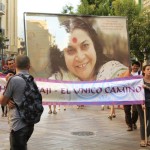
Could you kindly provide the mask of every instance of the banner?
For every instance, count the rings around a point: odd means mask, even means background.
[[[50,78],[55,80],[72,81],[81,81],[100,80],[117,78],[117,76],[128,68],[127,66],[130,66],[129,60],[130,56],[128,45],[127,18],[119,16],[80,16],[76,15],[58,14],[38,13],[24,12],[25,32],[25,42],[27,50],[27,54],[30,58],[31,62],[31,73],[34,77],[41,78]]]
[[[68,105],[78,105],[82,104],[87,105],[116,105],[137,104],[143,104],[145,99],[144,92],[144,90],[142,86],[143,85],[143,81],[142,77],[137,76],[137,77],[128,78],[112,79],[114,80],[87,82],[73,82],[61,81],[41,79],[36,79],[36,82],[41,93],[43,98],[43,104],[47,105],[51,104]],[[0,78],[0,93],[1,95],[4,91],[6,84],[5,78]]]

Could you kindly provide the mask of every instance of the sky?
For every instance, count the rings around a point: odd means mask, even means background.
[[[23,28],[24,30],[23,23],[23,13],[26,12],[31,12],[48,13],[61,13],[63,9],[64,6],[69,5],[73,6],[75,9],[73,10],[76,10],[77,6],[78,5],[80,4],[80,0],[18,0],[18,36],[21,37],[23,36]]]

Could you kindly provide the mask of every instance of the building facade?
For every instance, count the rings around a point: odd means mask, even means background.
[[[3,54],[2,53],[1,51],[1,55],[5,55],[4,56],[4,60],[6,56],[7,57],[8,57],[17,53],[17,0],[0,0],[0,32],[3,36],[9,40],[9,42],[8,46],[3,49]]]

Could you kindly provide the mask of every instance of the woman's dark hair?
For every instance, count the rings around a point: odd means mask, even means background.
[[[145,72],[146,67],[150,66],[150,64],[146,64],[148,65],[144,65],[142,68],[142,70],[143,74],[142,72],[143,76],[145,76],[144,70]]]
[[[89,22],[88,22],[84,19],[79,18],[75,17],[77,18],[73,17],[75,18],[71,18],[61,23],[63,24],[60,25],[65,26],[66,31],[69,33],[73,31],[75,29],[81,29],[85,31],[89,36],[93,42],[94,44],[94,46],[96,53],[97,58],[95,68],[95,74],[99,73],[98,72],[98,70],[102,65],[108,61],[108,59],[103,53],[103,47],[100,39],[99,39],[98,35]]]
[[[66,68],[65,61],[63,56],[63,52],[61,51],[60,50],[55,44],[54,46],[51,46],[50,49],[50,53],[49,54],[50,62],[49,66],[51,70],[52,75],[54,73],[56,73],[60,71],[60,68],[64,69],[65,71],[67,67]]]

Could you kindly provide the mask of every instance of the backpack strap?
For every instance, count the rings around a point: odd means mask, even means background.
[[[6,87],[3,93],[4,94],[7,88],[9,83],[14,76],[13,76],[11,77],[10,77],[6,85]]]
[[[39,89],[38,88],[34,81],[34,77],[31,75],[30,74],[27,78],[24,74],[19,74],[16,76],[19,76],[25,80],[26,84],[28,84],[28,82],[33,82],[33,85],[35,89]]]

